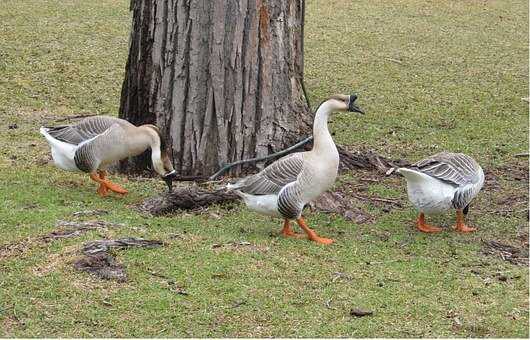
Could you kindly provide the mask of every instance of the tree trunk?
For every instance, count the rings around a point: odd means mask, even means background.
[[[120,116],[135,124],[156,123],[167,138],[175,169],[182,175],[210,175],[226,163],[254,157],[260,157],[287,147],[310,133],[312,120],[302,89],[303,63],[303,0],[131,0],[133,20],[129,56],[122,91]],[[135,171],[146,168],[150,159],[144,155],[127,161],[121,169]]]

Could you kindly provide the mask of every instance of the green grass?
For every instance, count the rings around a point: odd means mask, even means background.
[[[49,150],[37,130],[41,124],[53,123],[54,118],[82,112],[116,114],[127,51],[130,18],[129,1],[3,1],[0,10],[0,145],[0,231],[0,337],[97,337],[316,336],[381,337],[528,337],[528,269],[482,253],[482,241],[494,240],[522,247],[518,234],[528,226],[522,210],[528,201],[527,180],[518,180],[507,168],[526,171],[527,159],[514,159],[513,154],[528,150],[528,103],[520,99],[528,96],[528,7],[524,1],[328,1],[307,1],[305,77],[313,104],[333,93],[359,92],[359,103],[368,113],[364,116],[335,116],[332,126],[338,142],[356,148],[369,148],[389,157],[414,160],[441,150],[464,151],[474,156],[497,180],[490,179],[470,210],[470,224],[480,226],[480,232],[463,236],[449,230],[437,235],[420,234],[413,229],[415,213],[410,204],[390,210],[369,201],[358,201],[358,206],[375,219],[371,224],[356,224],[333,215],[308,213],[308,221],[319,233],[338,241],[329,247],[278,237],[280,221],[258,216],[237,205],[233,209],[213,207],[202,213],[150,218],[136,213],[130,206],[165,189],[159,179],[143,180],[112,176],[130,190],[128,197],[100,199],[87,175],[65,173],[48,164]],[[132,236],[165,240],[168,245],[155,249],[133,249],[114,253],[127,269],[129,280],[125,283],[102,281],[74,270],[72,264],[83,242],[104,237]],[[100,219],[127,224],[122,228],[88,233],[80,237],[44,243],[37,238],[53,230],[58,219],[73,220],[72,212],[88,209],[103,209],[109,212]],[[364,194],[406,201],[405,184],[397,178],[387,178],[378,183],[364,183],[360,178],[374,175],[358,171],[340,179],[365,188]],[[353,319],[348,312],[354,306],[374,310],[374,316]],[[180,295],[171,290],[167,280],[149,273],[164,274],[190,294]],[[454,217],[449,214],[432,218],[432,223],[450,227]],[[232,246],[229,242],[249,241],[250,245]],[[6,245],[18,245],[20,251],[4,249]],[[509,278],[500,282],[499,273]],[[512,208],[516,213],[501,213]]]

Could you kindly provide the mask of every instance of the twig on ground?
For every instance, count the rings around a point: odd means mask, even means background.
[[[395,205],[399,207],[402,207],[402,205],[400,202],[393,200],[381,198],[373,197],[366,197],[357,195],[352,193],[351,195],[356,198],[362,200],[368,200],[386,203]]]
[[[400,60],[392,58],[384,58],[387,60],[398,64],[402,64],[404,63]]]

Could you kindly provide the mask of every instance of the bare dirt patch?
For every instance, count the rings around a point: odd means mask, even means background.
[[[120,263],[112,256],[105,252],[83,257],[74,262],[74,268],[80,271],[87,272],[101,279],[110,280],[115,280],[119,282],[125,282],[127,278],[124,266]]]
[[[40,277],[45,276],[51,272],[63,267],[74,259],[78,250],[78,245],[67,247],[59,253],[55,253],[49,254],[46,258],[46,260],[31,269],[31,271],[35,276]]]
[[[89,273],[103,280],[114,280],[118,282],[126,282],[127,276],[124,265],[115,260],[117,259],[109,252],[113,249],[124,249],[132,247],[141,247],[152,248],[162,246],[163,242],[156,240],[148,240],[130,237],[113,240],[98,240],[85,243],[82,250],[84,256],[80,258],[73,263],[75,269]]]
[[[525,245],[524,243],[519,246],[514,246],[496,241],[493,240],[489,241],[483,241],[483,245],[482,252],[487,255],[490,255],[498,257],[513,264],[518,265],[527,266],[529,263],[529,257],[528,244]]]

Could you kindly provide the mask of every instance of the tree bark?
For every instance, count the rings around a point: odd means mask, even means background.
[[[224,164],[247,158],[260,157],[287,147],[310,133],[312,120],[302,89],[303,63],[303,0],[131,0],[133,19],[129,56],[122,90],[120,116],[135,124],[156,123],[167,138],[175,169],[182,175],[211,175]],[[139,171],[149,165],[149,156],[144,155],[121,164],[124,171]],[[235,168],[235,174],[242,168]]]

